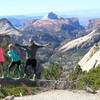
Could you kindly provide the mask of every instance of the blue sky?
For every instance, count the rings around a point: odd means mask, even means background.
[[[41,13],[54,11],[52,12],[67,12],[86,10],[91,10],[100,9],[100,0],[0,0],[0,16],[5,15],[17,15],[30,14]]]

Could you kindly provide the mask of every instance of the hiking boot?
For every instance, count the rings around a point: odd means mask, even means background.
[[[34,73],[33,78],[33,80],[36,80],[36,75]]]
[[[19,80],[21,77],[22,76],[18,76]]]
[[[23,78],[27,78],[25,77],[28,75],[24,74]]]
[[[2,78],[4,78],[4,75],[2,75]]]

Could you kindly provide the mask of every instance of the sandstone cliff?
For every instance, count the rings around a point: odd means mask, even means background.
[[[84,70],[88,71],[92,68],[94,68],[98,66],[99,64],[100,66],[100,43],[98,43],[94,45],[89,51],[80,61],[78,64],[81,66],[82,70]]]

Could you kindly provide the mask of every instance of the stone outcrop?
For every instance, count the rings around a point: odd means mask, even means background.
[[[0,34],[7,35],[12,35],[21,36],[22,35],[21,32],[18,32],[20,31],[13,27],[13,26],[6,18],[2,18],[4,19],[0,19]]]
[[[78,64],[81,66],[82,70],[88,71],[92,68],[94,68],[98,66],[99,64],[100,66],[100,43],[98,43],[94,45],[89,51],[80,61]]]
[[[19,79],[14,78],[10,78],[4,77],[6,78],[0,78],[0,84],[3,86],[23,86],[24,83],[24,87],[27,86],[32,87],[30,86],[41,87],[52,89],[63,89],[68,88],[70,83],[67,81],[53,80],[40,80],[26,79],[23,78]]]

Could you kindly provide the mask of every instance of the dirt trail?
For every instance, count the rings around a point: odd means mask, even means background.
[[[31,96],[17,97],[13,100],[100,100],[100,91],[96,91],[98,92],[95,94],[91,94],[84,91],[82,91],[76,90],[78,91],[74,90],[76,91],[62,90],[51,90],[53,91],[48,91],[43,93]]]

